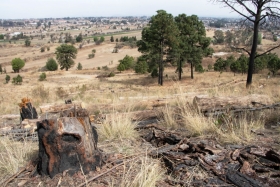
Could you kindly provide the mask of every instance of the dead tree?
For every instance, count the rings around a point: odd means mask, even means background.
[[[280,7],[279,9],[280,2],[275,0],[214,0],[212,1],[222,3],[229,7],[243,17],[244,17],[244,22],[251,22],[253,25],[253,42],[250,51],[245,48],[238,48],[243,50],[249,54],[249,65],[247,77],[246,87],[249,88],[252,83],[252,77],[254,69],[254,60],[258,57],[268,53],[277,48],[280,47],[280,44],[277,45],[260,54],[256,53],[258,42],[259,28],[263,25],[268,22],[272,22],[276,23],[280,17]]]

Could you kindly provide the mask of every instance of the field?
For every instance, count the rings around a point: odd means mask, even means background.
[[[61,70],[46,73],[47,77],[45,81],[38,80],[48,58],[54,56],[55,48],[60,45],[56,43],[48,44],[47,40],[42,44],[38,45],[34,44],[30,47],[25,47],[21,44],[6,44],[0,50],[0,63],[4,64],[8,74],[12,77],[17,76],[12,72],[10,61],[17,56],[28,61],[20,75],[24,77],[22,85],[15,85],[11,83],[5,83],[5,74],[0,74],[0,116],[11,114],[19,115],[19,105],[22,98],[27,97],[31,99],[34,106],[39,112],[39,106],[49,103],[63,103],[68,99],[81,103],[96,119],[95,123],[99,136],[98,147],[109,157],[105,166],[97,171],[85,175],[82,171],[73,177],[63,174],[57,176],[53,179],[38,176],[27,178],[31,171],[26,171],[14,178],[8,186],[17,186],[22,184],[26,186],[77,186],[85,182],[85,186],[174,186],[166,181],[181,181],[175,173],[170,173],[160,157],[156,158],[148,155],[155,149],[154,145],[146,140],[147,130],[137,129],[137,123],[146,120],[131,116],[136,112],[148,111],[149,115],[156,113],[156,125],[163,129],[167,132],[182,136],[190,141],[211,140],[224,147],[233,145],[246,146],[258,145],[273,148],[279,152],[279,131],[279,110],[266,110],[243,117],[226,116],[220,119],[213,117],[206,117],[194,109],[193,100],[195,96],[207,95],[211,97],[241,97],[256,94],[268,96],[272,103],[278,103],[280,99],[280,91],[279,74],[271,78],[267,78],[267,70],[253,76],[253,86],[247,90],[245,86],[246,75],[209,71],[194,74],[194,79],[190,79],[190,70],[188,66],[184,67],[183,79],[178,82],[178,76],[175,72],[176,67],[167,67],[164,71],[164,86],[157,85],[157,78],[151,78],[150,74],[139,75],[131,71],[118,72],[116,68],[118,61],[126,55],[137,57],[141,54],[134,48],[124,47],[117,53],[112,53],[115,43],[109,42],[110,36],[105,36],[105,42],[100,45],[96,45],[92,42],[83,46],[78,52],[75,62],[82,64],[84,70],[76,70],[76,66],[67,71]],[[38,143],[29,141],[17,142],[1,135],[0,140],[0,184],[21,170],[30,161],[35,159],[38,152]],[[185,180],[184,184],[178,183],[177,186],[195,186],[195,182],[213,178],[214,174],[206,170],[197,162],[182,176]],[[113,168],[107,164],[118,160],[122,160],[124,164],[112,173],[102,174],[107,170]],[[11,121],[0,118],[1,127],[6,127],[20,123],[18,118]],[[115,38],[123,36],[135,36],[140,39],[142,31],[135,31],[114,36]],[[203,59],[203,66],[207,69],[208,64],[213,64],[217,57]],[[96,122],[101,115],[112,116],[111,121],[107,119]],[[50,51],[40,52],[40,45],[50,46]],[[91,59],[87,58],[92,49],[96,49],[96,56]],[[102,173],[100,178],[90,183],[88,179]],[[106,77],[111,72],[117,73],[114,77]],[[223,46],[215,48],[216,52],[220,52]],[[266,46],[271,45],[270,41],[264,41]],[[213,35],[213,31],[209,31],[208,36]],[[276,50],[276,54],[280,54],[280,50]],[[106,66],[110,69],[106,70],[102,66]],[[156,132],[157,128],[152,131]]]

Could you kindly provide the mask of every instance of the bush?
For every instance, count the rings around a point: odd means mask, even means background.
[[[10,76],[8,75],[7,74],[5,78],[6,82],[7,84],[10,80]]]
[[[20,69],[22,69],[24,67],[25,63],[22,59],[18,58],[16,58],[12,60],[12,68],[16,74],[17,73],[18,73]]]
[[[201,64],[197,64],[195,67],[195,71],[201,73],[205,72],[204,71],[204,70]]]
[[[109,72],[111,73],[107,76],[110,77],[114,77],[115,75],[115,73],[113,72]]]
[[[158,77],[158,72],[157,68],[154,68],[152,71],[151,75],[153,78]]]
[[[77,68],[77,70],[82,70],[82,68],[83,68],[81,63],[79,61]]]
[[[46,73],[43,72],[39,77],[39,81],[43,81],[46,80]]]
[[[95,54],[91,53],[93,54],[89,54],[88,57],[90,59],[95,57]]]
[[[47,51],[51,50],[50,49],[49,45],[47,48]]]
[[[148,70],[148,65],[146,61],[138,61],[135,67],[136,68],[134,68],[136,73],[145,74]]]
[[[102,69],[106,71],[110,70],[109,69],[108,66],[102,66]]]
[[[45,52],[45,47],[41,47],[41,52]]]
[[[19,75],[15,77],[14,76],[12,83],[16,85],[21,85],[23,80],[21,76]]]
[[[133,67],[134,63],[134,58],[131,56],[126,55],[122,60],[119,60],[121,66],[121,63],[124,67],[126,71],[127,70]]]
[[[48,59],[48,60],[46,64],[46,69],[49,71],[56,71],[58,69],[58,65],[56,61],[52,58]]]
[[[25,41],[25,46],[27,47],[31,45],[31,41],[27,38]]]

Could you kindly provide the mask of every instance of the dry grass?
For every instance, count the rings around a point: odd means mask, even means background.
[[[111,185],[109,186],[130,187],[136,187],[134,186],[141,187],[151,187],[156,186],[156,182],[160,180],[164,174],[164,170],[161,168],[160,163],[158,160],[154,160],[147,157],[149,156],[145,156],[135,161],[124,165],[124,169],[123,176],[121,181],[113,181]]]
[[[110,115],[110,119],[106,119],[106,121],[98,128],[98,132],[101,140],[114,140],[135,139],[137,136],[137,132],[134,128],[137,126],[135,124],[131,122],[129,115],[126,115],[114,113]]]
[[[32,159],[38,154],[38,143],[26,142],[16,142],[12,140],[9,140],[8,137],[1,137],[0,140],[0,179],[1,177],[0,183],[2,182],[1,180],[6,178],[6,177],[15,173],[19,170],[19,168],[23,167]]]

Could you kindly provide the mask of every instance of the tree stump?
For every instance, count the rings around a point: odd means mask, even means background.
[[[66,171],[71,175],[78,171],[85,173],[96,170],[96,168],[101,166],[102,160],[102,155],[97,146],[97,134],[95,127],[91,126],[87,111],[83,109],[76,110],[76,108],[61,112],[59,118],[52,118],[52,114],[48,116],[50,117],[37,122],[37,127],[39,142],[39,161],[37,166],[37,170],[40,175],[47,175],[52,178],[57,174]],[[47,115],[41,115],[45,117]]]
[[[21,121],[23,121],[25,119],[37,119],[38,117],[37,111],[36,110],[31,103],[31,100],[27,98],[22,98],[22,102],[20,104],[19,102],[20,111]]]

